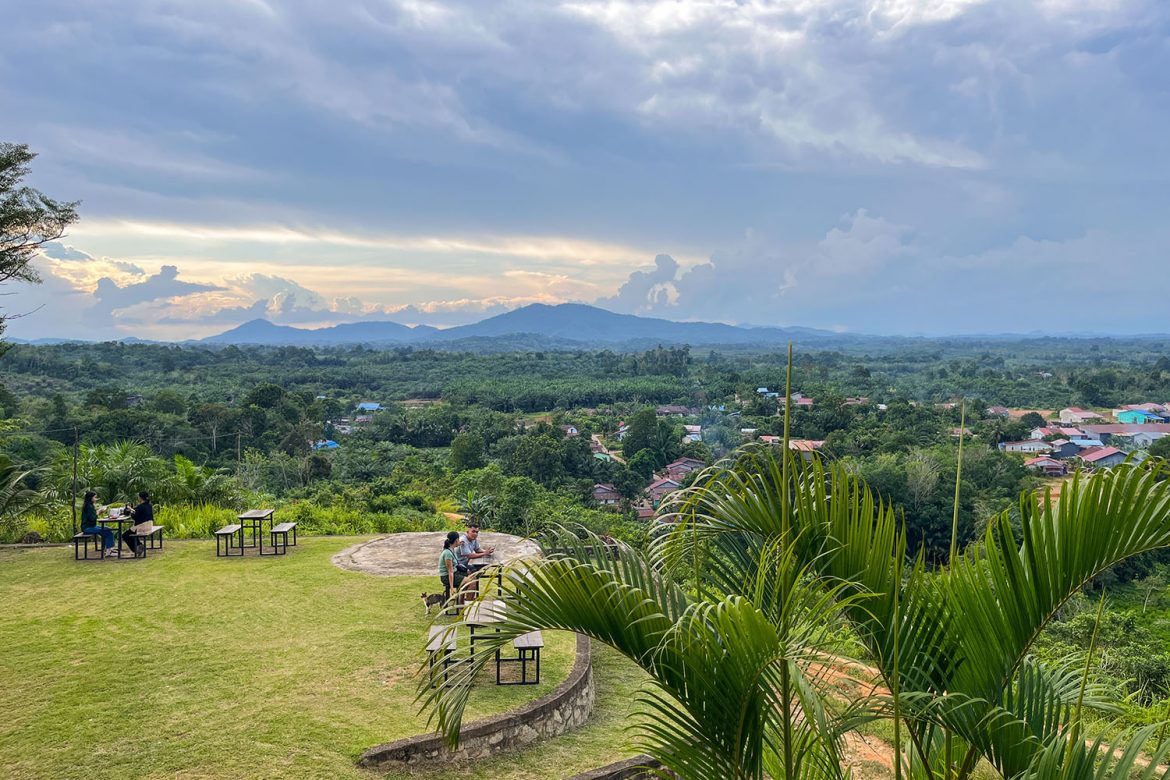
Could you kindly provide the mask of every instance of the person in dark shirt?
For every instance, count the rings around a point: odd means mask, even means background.
[[[114,547],[114,532],[110,529],[99,525],[96,501],[96,493],[88,490],[84,495],[81,517],[81,528],[83,532],[100,535],[103,541],[104,550],[108,551]]]
[[[133,553],[137,554],[138,534],[148,534],[153,528],[154,514],[148,491],[141,491],[138,495],[140,502],[131,511],[131,516],[134,521],[134,525],[122,534],[122,539]]]

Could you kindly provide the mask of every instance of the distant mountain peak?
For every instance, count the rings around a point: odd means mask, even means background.
[[[428,326],[406,326],[395,322],[363,320],[323,328],[309,329],[275,324],[263,319],[252,320],[215,336],[203,339],[203,343],[316,346],[350,344],[436,344],[464,340],[481,340],[531,335],[540,337],[546,343],[587,346],[654,342],[666,344],[715,345],[782,343],[799,332],[803,340],[818,336],[834,337],[839,335],[810,329],[748,328],[719,323],[683,322],[618,313],[583,303],[544,304],[534,303],[471,324],[441,330]]]

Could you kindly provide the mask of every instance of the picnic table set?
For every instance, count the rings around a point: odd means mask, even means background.
[[[104,547],[100,536],[82,531],[75,533],[73,538],[75,560],[90,560],[90,541],[98,559],[109,557],[123,558],[126,545],[123,537],[124,529],[134,527],[136,523],[131,512],[126,507],[101,507],[97,521],[101,528],[114,528],[116,546],[107,551]],[[165,526],[152,523],[150,530],[137,534],[139,541],[138,552],[129,557],[136,558],[145,558],[148,550],[162,549]]]
[[[477,644],[500,634],[500,627],[507,615],[508,607],[505,599],[476,599],[466,605],[462,622],[468,629],[469,653],[465,659],[458,658],[457,629],[459,623],[429,626],[427,650],[429,668],[433,671],[436,666],[442,665],[445,680],[452,664],[474,659]],[[540,683],[540,669],[543,640],[541,632],[537,630],[515,637],[511,643],[515,657],[506,657],[500,647],[495,652],[496,685],[535,685]],[[501,669],[508,664],[520,665],[519,680],[504,681]],[[492,563],[485,563],[475,568],[482,574],[489,568],[494,568],[497,581],[502,588],[502,567]],[[534,674],[529,674],[530,664]]]
[[[243,556],[246,549],[256,549],[259,555],[282,555],[287,553],[288,546],[297,546],[297,522],[274,523],[274,509],[268,509],[250,509],[237,516],[237,523],[227,525],[215,531],[217,557]],[[264,548],[264,526],[267,522],[269,529],[270,544],[268,552]],[[246,532],[250,532],[250,541],[246,540]],[[292,536],[291,545],[289,539],[290,532]]]

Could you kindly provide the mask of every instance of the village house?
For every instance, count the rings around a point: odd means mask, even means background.
[[[1065,424],[1076,425],[1096,421],[1102,421],[1106,418],[1097,413],[1077,407],[1069,407],[1059,411],[1059,417],[1060,421]]]
[[[656,407],[655,411],[657,416],[661,417],[668,416],[677,416],[679,417],[697,415],[699,410],[679,405],[663,405]]]
[[[805,396],[798,392],[794,392],[791,396],[794,408],[812,408],[814,404],[814,399],[810,397]],[[786,398],[779,398],[779,405],[782,407],[786,405]]]
[[[745,427],[740,429],[741,436],[745,439],[749,440],[755,437],[758,429],[751,427]]]
[[[682,441],[685,443],[697,443],[702,441],[702,427],[699,425],[688,425],[683,426],[685,432]]]
[[[1051,452],[1051,447],[1048,443],[1041,440],[1029,439],[1029,440],[1009,442],[1002,442],[998,444],[999,449],[1008,452],[1037,454]]]
[[[1045,426],[1032,429],[1030,433],[1030,438],[1039,440],[1052,436],[1069,439],[1085,437],[1085,432],[1078,428],[1072,427]]]
[[[655,507],[649,500],[644,499],[635,503],[633,508],[639,520],[649,520],[653,518],[655,514]]]
[[[1146,402],[1139,404],[1129,404],[1123,405],[1114,411],[1114,416],[1123,411],[1143,411],[1152,413],[1159,416],[1166,416],[1170,411],[1170,405],[1164,404]]]
[[[1074,457],[1083,449],[1067,439],[1055,439],[1048,442],[1051,448],[1049,455],[1054,458],[1062,459],[1066,459]]]
[[[579,435],[579,431],[577,427],[570,424],[560,425],[559,428],[565,438],[571,438]]]
[[[1068,472],[1067,464],[1048,456],[1039,456],[1025,461],[1024,466],[1031,470],[1038,471],[1048,476],[1058,477],[1066,475]]]
[[[1089,466],[1095,467],[1106,468],[1112,467],[1123,463],[1126,459],[1126,454],[1120,450],[1114,447],[1100,447],[1086,450],[1080,453],[1079,457],[1082,462]]]
[[[386,408],[379,403],[366,401],[358,404],[355,410],[360,413],[372,413],[382,411]]]
[[[758,437],[758,441],[767,444],[779,444],[782,440],[782,436],[770,435],[762,435]]]
[[[1139,432],[1128,436],[1131,446],[1136,449],[1148,449],[1155,441],[1169,435],[1165,433],[1149,432]]]
[[[707,465],[702,461],[692,458],[683,457],[676,460],[666,466],[665,471],[667,477],[681,482],[689,473],[703,468]]]
[[[844,406],[867,405],[871,400],[867,397],[847,397],[842,404]]]
[[[665,497],[681,488],[681,483],[669,477],[664,477],[649,484],[646,488],[646,494],[656,509]]]
[[[1150,411],[1135,409],[1127,409],[1115,412],[1115,418],[1119,423],[1130,424],[1160,423],[1164,421],[1163,417],[1156,413]]]
[[[789,439],[789,448],[792,450],[808,453],[819,451],[825,444],[825,440],[793,439]]]
[[[1170,433],[1170,423],[1156,423],[1134,424],[1117,423],[1115,424],[1087,425],[1082,427],[1088,436],[1099,439],[1108,445],[1113,436],[1130,436],[1140,433]]]
[[[598,504],[606,507],[617,506],[621,501],[622,497],[613,484],[599,483],[593,486],[591,493],[593,500]]]
[[[1007,417],[1010,415],[1010,409],[1003,406],[992,406],[986,409],[987,414],[992,416]]]
[[[1101,439],[1087,438],[1074,438],[1070,442],[1080,450],[1093,449],[1105,446],[1105,444]]]
[[[623,441],[625,437],[629,430],[629,425],[623,422],[619,422],[618,427],[616,433],[616,437],[619,441]]]

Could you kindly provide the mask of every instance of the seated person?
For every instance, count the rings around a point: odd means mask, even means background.
[[[458,593],[465,577],[465,572],[460,571],[455,550],[460,538],[458,532],[450,531],[445,538],[442,552],[439,559],[439,577],[444,590],[445,599],[450,599],[452,594]]]
[[[149,534],[153,529],[153,523],[154,515],[148,491],[141,491],[138,495],[140,502],[129,511],[135,524],[122,534],[122,539],[132,552],[136,553],[138,542],[137,534]]]
[[[85,533],[100,535],[103,541],[104,551],[110,551],[114,545],[114,532],[110,529],[99,525],[96,501],[96,493],[88,490],[84,495],[81,516],[81,530]]]
[[[483,547],[478,540],[480,528],[473,524],[468,526],[466,532],[459,539],[459,543],[455,551],[459,562],[470,570],[481,568],[486,564],[482,562],[476,564],[476,560],[491,556],[494,552],[494,547]]]

